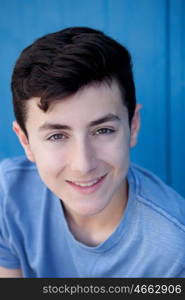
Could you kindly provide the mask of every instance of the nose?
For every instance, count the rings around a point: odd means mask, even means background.
[[[81,176],[89,173],[95,169],[96,169],[97,165],[96,152],[93,146],[87,137],[79,140],[74,144],[68,161],[69,161],[71,171],[76,172],[78,172],[80,175]]]

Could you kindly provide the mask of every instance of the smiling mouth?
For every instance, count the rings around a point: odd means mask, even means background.
[[[99,182],[102,178],[106,176],[107,175],[102,175],[104,176],[97,177],[96,179],[86,182],[71,181],[67,180],[68,183],[71,183],[77,186],[82,187],[90,187],[94,185]]]
[[[104,175],[90,181],[82,182],[76,181],[72,181],[66,180],[67,183],[73,188],[77,191],[83,194],[90,194],[96,191],[101,186],[104,181],[105,178],[107,174]]]

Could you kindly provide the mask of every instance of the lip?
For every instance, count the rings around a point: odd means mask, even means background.
[[[81,193],[82,194],[89,194],[93,193],[99,189],[103,183],[107,174],[106,174],[97,181],[99,182],[97,182],[91,186],[85,186],[87,187],[77,185],[74,183],[70,181],[66,181],[73,189]],[[82,182],[80,183],[84,183],[86,182]],[[86,183],[88,183],[87,181]]]

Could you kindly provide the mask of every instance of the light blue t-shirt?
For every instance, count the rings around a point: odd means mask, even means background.
[[[142,168],[131,164],[128,175],[129,189],[129,197],[127,207],[123,216],[117,227],[107,240],[95,247],[87,246],[75,240],[66,222],[61,202],[45,185],[41,180],[35,166],[24,157],[4,160],[0,165],[0,266],[8,268],[21,268],[23,273],[24,277],[128,277],[185,277],[185,200],[173,190],[151,173]]]

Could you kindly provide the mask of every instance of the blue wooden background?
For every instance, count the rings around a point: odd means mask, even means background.
[[[138,145],[132,152],[132,160],[149,169],[155,173],[179,192],[185,196],[185,77],[185,0],[51,0],[0,0],[0,160],[4,158],[22,154],[23,152],[12,130],[13,113],[11,104],[10,81],[12,69],[16,59],[22,49],[42,35],[70,26],[88,26],[102,30],[128,47],[133,57],[134,71],[138,102],[142,104],[142,125]]]

